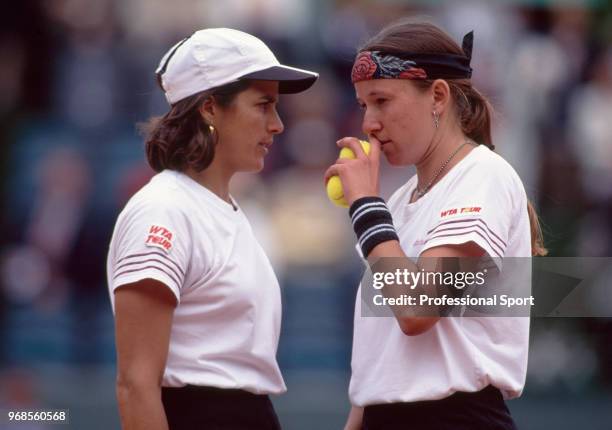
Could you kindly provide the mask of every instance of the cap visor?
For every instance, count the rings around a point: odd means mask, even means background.
[[[268,80],[279,82],[279,93],[284,94],[290,94],[302,92],[311,87],[317,79],[319,75],[317,73],[288,66],[279,65],[245,75],[239,79]]]

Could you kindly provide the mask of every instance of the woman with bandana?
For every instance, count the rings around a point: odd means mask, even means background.
[[[512,167],[495,152],[491,136],[491,106],[470,81],[473,32],[465,36],[461,47],[433,24],[401,21],[383,29],[359,50],[351,73],[357,100],[363,111],[362,128],[372,146],[367,156],[357,138],[346,137],[338,141],[338,146],[350,148],[357,156],[353,159],[340,159],[326,171],[326,180],[335,175],[341,178],[360,254],[371,262],[384,257],[397,257],[410,271],[433,270],[446,258],[488,258],[498,263],[504,257],[529,257],[545,253],[537,217],[527,198],[522,182]],[[349,391],[352,409],[345,429],[514,429],[515,425],[504,401],[521,395],[526,375],[530,318],[442,317],[431,308],[419,316],[394,309],[389,318],[365,317],[361,295],[365,282],[357,293],[354,325],[352,374]],[[416,165],[416,175],[394,193],[387,203],[379,196],[378,177],[381,152],[392,166]]]

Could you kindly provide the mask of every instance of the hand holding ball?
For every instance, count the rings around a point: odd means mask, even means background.
[[[335,204],[342,207],[348,207],[348,203],[344,197],[343,187],[339,176],[333,176],[328,180],[326,188],[329,199]],[[350,148],[344,147],[340,152],[339,158],[353,159],[356,158],[355,154]],[[367,156],[370,152],[370,143],[366,141],[360,140],[360,143]]]

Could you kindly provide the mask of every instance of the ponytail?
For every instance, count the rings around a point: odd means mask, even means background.
[[[463,133],[472,140],[480,144],[484,144],[492,150],[496,149],[492,140],[492,119],[493,107],[486,97],[470,84],[472,83],[468,80],[448,80],[452,95],[456,103],[457,112]]]
[[[527,206],[528,214],[530,223],[532,256],[544,256],[548,254],[548,250],[544,246],[543,234],[541,228],[538,215],[532,203],[528,199]]]
[[[456,80],[449,80],[448,83],[450,87],[457,105],[457,112],[463,133],[475,142],[488,146],[491,150],[495,149],[491,135],[491,119],[493,115],[493,108],[491,104],[483,94],[471,85],[470,81]],[[531,232],[531,255],[536,256],[542,256],[548,254],[548,250],[544,246],[544,239],[538,215],[531,201],[527,200],[527,212],[529,215],[529,225]]]
[[[480,144],[484,144],[492,150],[496,149],[492,142],[492,136],[491,129],[493,110],[492,106],[485,96],[472,86],[470,81],[466,80],[447,80],[457,106],[456,107],[458,116],[463,133],[472,140]],[[538,215],[532,203],[528,199],[527,208],[529,218],[531,235],[531,248],[532,256],[546,256],[548,252],[544,245],[543,236]]]

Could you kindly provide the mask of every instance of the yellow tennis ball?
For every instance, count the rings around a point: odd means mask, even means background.
[[[335,204],[342,207],[348,207],[348,203],[344,198],[342,184],[339,176],[334,176],[329,179],[326,187],[328,198]]]
[[[328,197],[333,203],[341,207],[348,207],[348,203],[344,197],[344,195],[341,181],[339,176],[332,176],[327,183],[326,189]],[[357,158],[351,148],[343,147],[340,152],[339,158],[343,158],[352,159]],[[370,151],[370,142],[359,140],[366,155],[369,155]]]

